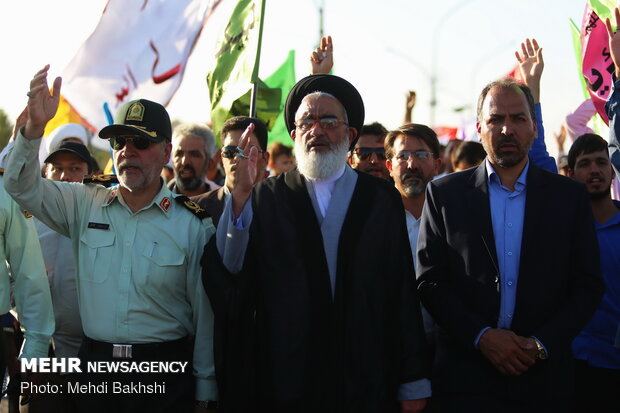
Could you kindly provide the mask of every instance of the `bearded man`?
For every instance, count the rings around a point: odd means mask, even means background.
[[[174,174],[174,178],[168,185],[171,191],[190,197],[198,195],[215,189],[205,179],[205,175],[210,166],[214,162],[213,158],[215,145],[215,138],[212,131],[205,125],[193,123],[185,123],[175,127],[172,138],[172,157]]]
[[[313,75],[303,79],[293,87],[286,101],[285,120],[295,144],[298,169],[262,181],[254,187],[258,150],[250,144],[251,125],[244,133],[238,145],[243,152],[237,159],[235,183],[218,227],[217,248],[226,267],[213,271],[215,247],[210,244],[205,255],[206,270],[203,280],[216,314],[216,372],[220,393],[220,408],[226,411],[313,412],[419,412],[430,394],[425,365],[425,345],[419,305],[413,285],[414,274],[402,203],[398,193],[388,181],[352,170],[347,164],[347,151],[354,146],[364,119],[363,102],[357,90],[344,79],[329,75]]]
[[[584,187],[565,177],[545,171],[529,161],[528,153],[537,131],[533,97],[529,88],[512,80],[501,80],[488,84],[479,96],[477,129],[488,157],[479,167],[455,173],[429,183],[420,226],[417,263],[419,291],[423,304],[438,325],[434,371],[433,399],[441,412],[572,412],[574,391],[571,343],[596,309],[603,290],[597,244],[588,197]]]

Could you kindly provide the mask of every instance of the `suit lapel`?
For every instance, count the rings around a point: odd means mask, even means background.
[[[545,216],[544,200],[545,196],[545,181],[543,171],[530,161],[526,184],[526,196],[522,237],[519,267],[519,274],[516,301],[516,309],[522,304],[527,305],[522,300],[523,294],[527,294],[531,289],[536,288],[540,281],[532,278],[532,274],[537,273],[530,268],[538,263],[532,258],[536,248],[540,248],[541,243],[540,236],[540,228],[544,228]],[[519,311],[515,310],[515,317],[518,317]]]
[[[488,266],[493,270],[488,274],[495,274],[494,280],[487,280],[497,284],[499,276],[499,269],[492,224],[488,187],[488,178],[484,161],[474,172],[471,176],[468,182],[469,187],[467,193],[468,202],[466,203],[471,209],[466,216],[470,217],[474,223],[474,228],[477,228],[480,233],[479,242],[481,247],[480,250],[488,259]]]

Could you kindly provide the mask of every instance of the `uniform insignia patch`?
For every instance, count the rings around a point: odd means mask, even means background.
[[[161,201],[159,205],[165,211],[163,212],[168,212],[169,208],[170,210],[171,203],[170,198],[166,197],[164,197]]]
[[[115,199],[116,195],[116,190],[113,190],[109,195],[106,201],[106,205],[108,205]]]
[[[21,210],[26,219],[31,218],[34,216],[27,211],[28,210],[23,209]]]
[[[117,176],[113,174],[103,175],[105,174],[96,174],[92,175],[85,176],[82,182],[85,184],[98,184],[106,187],[110,187],[114,184],[118,184],[119,182]]]
[[[132,120],[135,121],[143,121],[144,114],[145,110],[145,108],[143,104],[139,102],[135,102],[127,109],[126,121]]]
[[[196,216],[200,219],[206,218],[210,216],[207,211],[200,207],[200,205],[185,196],[179,196],[174,199],[181,203],[184,207],[192,212]]]

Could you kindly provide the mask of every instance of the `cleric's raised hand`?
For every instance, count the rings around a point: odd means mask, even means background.
[[[233,176],[233,188],[231,192],[233,200],[233,212],[235,217],[239,216],[246,202],[250,195],[255,182],[256,182],[257,170],[258,149],[252,144],[250,139],[251,135],[254,130],[254,124],[250,123],[246,129],[240,137],[238,146],[243,153],[243,156],[237,155],[231,168],[231,173]]]
[[[615,26],[612,26],[609,18],[606,19],[606,26],[609,39],[609,47],[612,59],[615,65],[615,73],[616,79],[620,79],[620,36],[618,33],[618,29],[620,29],[620,9],[616,7],[614,11],[615,19]]]
[[[521,43],[521,54],[518,50],[515,53],[524,82],[531,90],[536,103],[540,103],[540,85],[544,64],[542,53],[542,48],[540,47],[535,39],[530,40],[529,37],[526,41]]]
[[[329,74],[332,69],[333,65],[333,44],[331,36],[323,36],[321,40],[320,46],[315,49],[312,54],[310,58],[311,64],[311,74]]]
[[[62,80],[58,76],[54,81],[51,95],[50,93],[47,78],[49,67],[49,63],[36,73],[30,83],[30,88],[28,92],[28,117],[26,122],[24,136],[28,139],[33,139],[40,138],[43,134],[47,122],[55,116],[59,103],[60,95],[60,91]]]

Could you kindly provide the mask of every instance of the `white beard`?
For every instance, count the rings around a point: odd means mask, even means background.
[[[312,151],[307,151],[306,144],[300,139],[295,139],[295,152],[297,159],[297,167],[300,173],[310,179],[317,180],[323,180],[329,178],[337,172],[346,164],[349,145],[349,140],[345,137],[337,144],[331,144],[329,151],[324,153]]]

